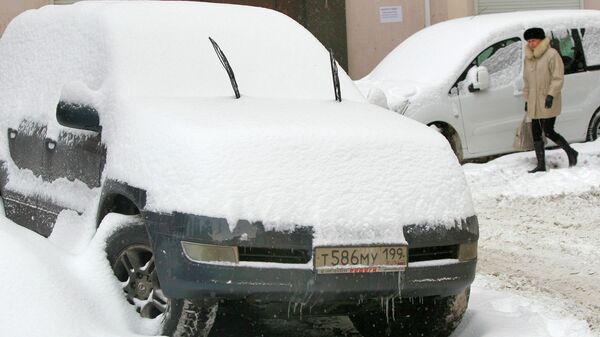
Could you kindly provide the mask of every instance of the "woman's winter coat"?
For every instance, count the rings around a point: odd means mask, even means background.
[[[561,91],[564,80],[564,66],[561,57],[557,51],[550,47],[550,42],[549,38],[545,38],[533,51],[529,46],[525,46],[525,57],[523,74],[524,82],[523,96],[527,102],[528,119],[543,119],[557,117],[561,112],[562,103],[561,100]],[[545,109],[545,103],[547,95],[553,96],[553,103],[550,109]]]

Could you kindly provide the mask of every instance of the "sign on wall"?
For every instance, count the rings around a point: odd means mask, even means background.
[[[379,12],[380,22],[383,23],[389,23],[402,22],[403,20],[403,16],[402,7],[400,6],[384,6],[386,7],[381,7],[379,8]]]

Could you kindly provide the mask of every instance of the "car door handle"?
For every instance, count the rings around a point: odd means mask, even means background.
[[[55,141],[51,139],[45,139],[45,146],[48,151],[54,151],[56,147],[57,144],[56,141]]]

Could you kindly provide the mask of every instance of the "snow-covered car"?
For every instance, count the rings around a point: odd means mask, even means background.
[[[544,27],[553,47],[559,51],[565,66],[565,80],[562,95],[563,109],[556,125],[558,132],[571,142],[597,139],[600,131],[600,11],[589,10],[561,11],[556,10],[493,14],[462,18],[439,23],[421,30],[397,46],[372,72],[357,83],[370,102],[383,106],[428,125],[435,125],[448,140],[460,160],[512,152],[515,130],[524,118],[524,106],[522,73],[524,50],[523,32],[529,27]]]
[[[368,103],[324,47],[300,25],[278,12],[253,7],[187,2],[83,2],[67,6],[48,6],[19,15],[7,28],[0,42],[0,126],[6,133],[0,144],[0,190],[7,218],[44,236],[51,236],[65,217],[76,217],[93,232],[110,224],[117,226],[105,242],[108,260],[129,301],[143,317],[160,321],[159,333],[171,336],[207,335],[220,304],[238,300],[258,309],[268,306],[281,317],[348,314],[362,335],[374,336],[407,331],[448,336],[465,312],[477,261],[478,226],[465,176],[444,137],[419,123]]]

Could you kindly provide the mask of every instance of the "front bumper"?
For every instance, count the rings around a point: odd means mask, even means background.
[[[225,220],[182,214],[169,215],[146,213],[144,215],[153,247],[161,287],[168,297],[198,299],[210,297],[232,300],[243,300],[261,303],[280,302],[294,302],[314,305],[334,301],[355,302],[370,298],[397,296],[405,298],[415,297],[456,295],[471,285],[475,276],[476,260],[460,261],[454,258],[435,261],[410,262],[404,271],[398,272],[347,274],[317,274],[312,266],[312,262],[291,264],[258,262],[222,263],[193,263],[184,252],[180,241],[185,240],[208,244],[242,246],[284,247],[312,251],[312,232],[302,228],[290,233],[265,232],[261,224],[241,223],[231,232]],[[410,247],[418,247],[476,242],[478,238],[477,219],[472,217],[460,223],[453,229],[432,230],[425,227],[405,226],[404,233]]]

